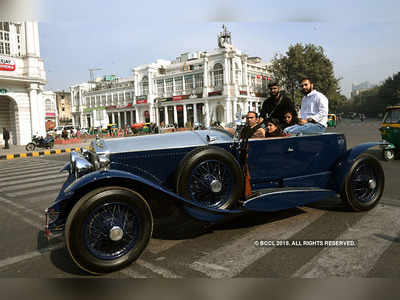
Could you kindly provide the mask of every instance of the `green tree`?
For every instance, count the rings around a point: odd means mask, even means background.
[[[333,111],[345,102],[345,97],[340,94],[339,79],[334,77],[334,71],[332,62],[326,56],[322,47],[311,44],[305,44],[298,43],[289,47],[285,55],[280,54],[276,54],[272,60],[271,64],[268,68],[274,79],[279,80],[283,86],[289,93],[293,99],[299,104],[302,97],[299,87],[300,80],[306,77],[310,77],[314,81],[316,89],[324,94],[329,100],[330,110]]]

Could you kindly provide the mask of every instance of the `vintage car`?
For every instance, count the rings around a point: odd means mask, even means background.
[[[72,151],[70,161],[63,170],[69,170],[69,176],[55,201],[46,211],[46,235],[53,236],[60,233],[65,235],[66,246],[72,258],[79,267],[95,275],[122,269],[137,259],[146,247],[152,235],[153,221],[164,217],[171,207],[177,207],[191,217],[208,222],[218,222],[238,216],[250,211],[269,212],[287,209],[340,195],[345,203],[354,211],[369,210],[378,204],[384,189],[384,174],[380,163],[364,151],[380,143],[366,143],[347,150],[345,135],[337,133],[331,133],[264,139],[239,140],[238,132],[234,135],[222,129],[208,129],[105,140],[97,139],[92,142],[90,148],[80,153]]]

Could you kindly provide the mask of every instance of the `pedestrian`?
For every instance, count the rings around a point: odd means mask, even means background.
[[[328,117],[328,100],[326,96],[314,89],[314,85],[313,81],[309,78],[304,78],[301,82],[302,93],[304,94],[301,105],[299,125],[295,125],[285,128],[284,132],[291,134],[298,134],[303,133],[305,134],[322,133],[326,130]]]
[[[287,96],[285,92],[281,90],[278,81],[273,81],[267,85],[270,91],[270,97],[266,99],[263,103],[260,113],[260,123],[264,123],[268,119],[273,118],[278,119],[282,124],[284,121],[284,116],[285,112],[291,112],[293,116],[296,112],[295,106],[292,100]]]
[[[5,144],[4,149],[9,149],[9,141],[10,135],[8,129],[4,127],[3,130],[3,139]]]

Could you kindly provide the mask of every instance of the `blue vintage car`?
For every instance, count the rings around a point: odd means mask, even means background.
[[[71,152],[70,163],[62,170],[69,170],[69,175],[56,200],[46,211],[46,232],[48,236],[64,232],[68,252],[79,267],[93,274],[100,274],[119,270],[136,260],[146,247],[152,235],[154,219],[163,218],[177,207],[196,219],[212,222],[216,222],[251,211],[266,212],[276,211],[304,205],[340,194],[344,202],[355,211],[369,210],[378,204],[384,189],[384,172],[379,162],[373,157],[363,152],[380,143],[366,143],[347,150],[345,135],[336,133],[283,137],[279,138],[243,140],[222,129],[209,129],[106,140],[98,139],[92,142],[90,148],[81,153]]]

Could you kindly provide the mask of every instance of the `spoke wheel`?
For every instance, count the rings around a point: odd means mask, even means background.
[[[365,154],[359,157],[355,162],[347,175],[342,196],[343,200],[355,211],[363,211],[371,209],[377,205],[382,195],[384,187],[384,172],[379,162],[372,156]]]
[[[137,259],[146,247],[152,234],[153,220],[150,208],[144,198],[139,194],[131,190],[120,187],[106,187],[97,189],[81,198],[72,209],[68,217],[65,229],[65,235],[67,248],[71,256],[80,268],[94,274],[108,273],[122,269]]]
[[[234,157],[228,152],[223,149],[215,147],[198,148],[187,154],[178,167],[177,186],[177,193],[189,200],[211,208],[219,208],[226,209],[235,205],[243,194],[243,175],[240,166]]]

